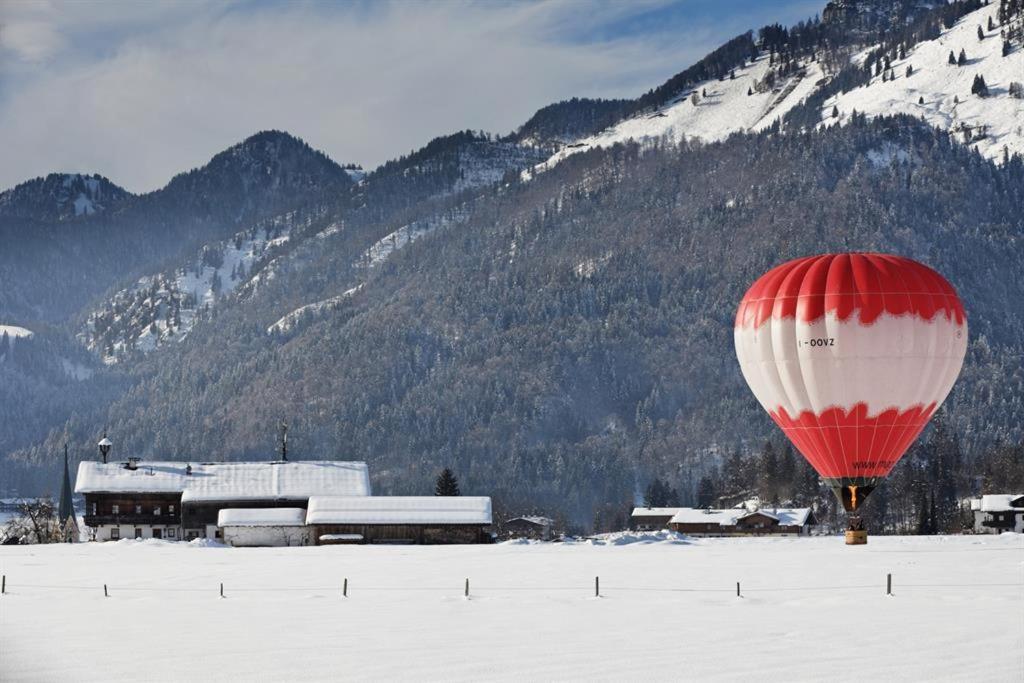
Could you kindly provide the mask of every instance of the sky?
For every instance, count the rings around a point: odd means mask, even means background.
[[[303,2],[183,0],[167,2],[0,0],[0,190],[48,172],[99,173],[135,193],[158,189],[178,173],[203,165],[216,153],[258,131],[275,128],[299,136],[340,163],[358,163],[368,169],[420,147],[434,137],[465,129],[509,133],[547,104],[573,97],[635,97],[663,82],[733,36],[771,22],[791,24],[819,13],[825,0],[676,0],[398,1]]]

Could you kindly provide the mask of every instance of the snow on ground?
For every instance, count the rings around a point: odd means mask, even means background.
[[[0,678],[6,681],[499,680],[755,680],[1020,681],[1024,676],[1024,541],[1022,536],[872,537],[867,547],[846,547],[838,537],[793,539],[650,539],[624,534],[592,543],[512,543],[489,546],[342,546],[266,549],[210,547],[154,541],[0,548],[8,594],[0,597]],[[893,573],[894,596],[885,596],[885,574]],[[594,576],[600,576],[602,598],[593,598]],[[470,578],[470,599],[462,597],[466,577]],[[735,595],[735,581],[741,581],[743,598]],[[350,597],[340,596],[345,577]]]
[[[698,84],[655,112],[647,112],[619,123],[593,136],[581,139],[563,148],[542,164],[523,174],[526,178],[533,172],[546,170],[571,155],[595,147],[607,147],[630,140],[641,141],[663,139],[678,143],[683,138],[699,138],[705,141],[721,140],[738,131],[758,131],[768,127],[810,94],[823,75],[817,62],[807,63],[803,71],[787,78],[781,78],[774,88],[763,92],[756,92],[756,83],[764,78],[770,67],[768,54],[764,54],[755,61],[735,70],[736,78],[720,81],[714,79]],[[695,105],[689,98],[692,92],[705,93]],[[755,92],[747,94],[752,87]]]
[[[1024,49],[1017,48],[1004,58],[1001,53],[1003,43],[997,25],[994,31],[985,30],[989,16],[997,20],[997,2],[965,15],[953,28],[944,31],[936,40],[919,43],[907,52],[906,58],[892,61],[893,80],[883,83],[881,74],[873,78],[870,84],[829,99],[822,111],[823,125],[847,121],[854,111],[871,116],[905,114],[923,117],[928,123],[941,129],[957,132],[957,141],[970,143],[972,139],[965,139],[963,127],[987,126],[987,136],[974,142],[979,152],[988,158],[1001,160],[1004,146],[1012,153],[1024,153],[1024,99],[1011,98],[1008,93],[1010,81],[1024,82]],[[973,80],[978,73],[983,77],[991,95],[984,99],[970,93]],[[951,50],[957,57],[963,48],[967,59],[965,66],[948,65],[948,57]],[[977,35],[978,25],[983,28],[986,37],[979,42]],[[839,109],[839,119],[831,117],[833,106]],[[907,65],[913,66],[913,75],[906,76]]]
[[[25,328],[18,326],[0,324],[0,338],[6,333],[9,339],[30,338],[35,334],[33,332]]]

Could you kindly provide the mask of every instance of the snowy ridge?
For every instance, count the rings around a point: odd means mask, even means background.
[[[284,316],[267,328],[267,334],[280,334],[289,332],[297,326],[301,321],[315,317],[335,309],[362,288],[364,284],[360,284],[347,290],[340,295],[299,307]]]
[[[734,78],[705,81],[678,95],[666,106],[626,119],[594,136],[586,137],[564,147],[543,163],[522,174],[526,180],[534,173],[549,169],[571,155],[593,148],[604,148],[628,141],[639,142],[661,140],[677,143],[686,138],[698,138],[705,141],[720,140],[735,132],[762,130],[770,126],[810,94],[824,77],[818,62],[805,62],[790,75],[778,78],[770,85],[774,65],[767,54],[762,54],[754,61],[734,70]]]
[[[1012,82],[1024,83],[1024,49],[1016,46],[1004,57],[1001,29],[997,22],[998,3],[991,3],[962,17],[952,28],[943,30],[937,39],[919,42],[906,50],[905,57],[891,61],[891,72],[873,77],[868,85],[828,99],[821,112],[822,125],[847,122],[854,111],[871,116],[909,114],[922,117],[927,123],[950,132],[957,142],[974,145],[982,155],[999,161],[1005,153],[1024,153],[1024,98],[1010,94]],[[523,180],[553,167],[570,156],[594,148],[605,148],[628,141],[677,143],[687,138],[709,142],[723,139],[736,132],[757,132],[768,129],[835,76],[822,70],[821,62],[804,60],[789,75],[781,76],[765,52],[752,61],[735,70],[729,79],[704,81],[678,94],[668,104],[621,121],[599,133],[570,142],[544,162],[522,172]],[[990,92],[988,98],[972,94],[972,85],[977,75],[983,76]],[[947,64],[950,50],[957,56],[963,48],[967,62],[959,67]],[[874,47],[858,52],[853,61],[862,60]],[[990,17],[995,27],[987,29]],[[834,107],[838,109],[838,116],[832,117]],[[984,38],[978,39],[979,26]]]
[[[951,134],[957,142],[973,145],[984,157],[1000,160],[1005,152],[1024,154],[1024,99],[1009,95],[1011,81],[1024,82],[1024,50],[1017,48],[1002,57],[1003,42],[998,24],[993,31],[987,30],[989,18],[996,22],[998,3],[993,3],[962,17],[951,29],[944,30],[937,39],[919,43],[906,51],[905,58],[892,60],[891,78],[880,74],[871,79],[870,84],[828,99],[821,113],[823,125],[848,122],[854,111],[871,116],[906,114],[922,117],[926,122]],[[988,97],[980,97],[971,93],[973,81],[978,74],[983,77],[990,93]],[[967,62],[961,66],[948,64],[949,52],[959,57],[962,49]],[[982,28],[984,39],[978,40],[978,27]],[[832,117],[834,107],[839,115]]]

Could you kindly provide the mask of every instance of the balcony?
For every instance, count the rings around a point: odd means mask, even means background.
[[[91,527],[103,525],[138,525],[142,524],[153,525],[180,525],[180,517],[177,513],[156,515],[150,513],[134,514],[121,513],[116,515],[110,514],[84,515],[85,525]]]

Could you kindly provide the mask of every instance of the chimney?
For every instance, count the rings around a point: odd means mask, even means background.
[[[103,436],[99,442],[98,447],[101,455],[102,463],[106,464],[108,462],[107,458],[112,446],[112,442],[107,437],[106,430],[104,430]]]

